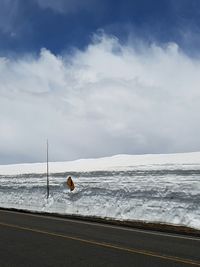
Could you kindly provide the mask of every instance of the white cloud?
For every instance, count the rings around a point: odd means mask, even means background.
[[[48,8],[60,13],[73,13],[78,11],[82,9],[86,10],[90,10],[94,8],[98,8],[97,5],[99,6],[99,4],[97,0],[86,0],[82,1],[78,0],[40,0],[35,0],[41,8],[46,9]]]
[[[168,44],[164,47],[142,45],[139,49],[135,49],[134,43],[125,45],[121,45],[116,38],[103,35],[95,37],[93,41],[85,51],[75,51],[73,55],[56,56],[44,48],[39,57],[25,57],[18,60],[0,59],[0,153],[0,162],[21,161],[40,161],[45,159],[45,143],[47,136],[49,139],[51,160],[61,160],[109,155],[120,153],[159,153],[200,150],[200,144],[199,138],[200,132],[199,120],[200,108],[200,61],[189,58],[181,52],[176,44]]]
[[[18,0],[1,0],[0,7],[0,31],[4,33],[9,33],[13,38],[15,35],[14,28],[16,20],[18,16],[18,7],[19,5]]]

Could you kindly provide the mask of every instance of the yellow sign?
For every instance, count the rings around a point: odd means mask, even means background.
[[[75,188],[74,182],[73,181],[70,175],[67,180],[67,185],[72,192]]]

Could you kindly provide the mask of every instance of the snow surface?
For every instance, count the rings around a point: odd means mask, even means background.
[[[175,224],[189,226],[200,230],[200,152],[192,153],[169,154],[155,155],[119,155],[111,157],[96,159],[87,159],[68,162],[55,162],[49,163],[50,169],[50,198],[46,200],[46,163],[28,164],[4,165],[0,165],[0,206],[38,211],[53,212],[64,214],[71,214],[95,216],[125,220],[140,220]],[[66,179],[68,175],[72,176],[76,187],[74,191],[70,192],[66,185]]]

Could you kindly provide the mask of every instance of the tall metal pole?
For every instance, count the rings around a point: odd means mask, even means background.
[[[48,157],[48,138],[47,140],[47,200],[49,197],[49,170]]]

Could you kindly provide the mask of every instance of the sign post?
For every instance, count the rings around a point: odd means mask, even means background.
[[[49,170],[48,157],[48,138],[47,140],[47,200],[49,197]]]

